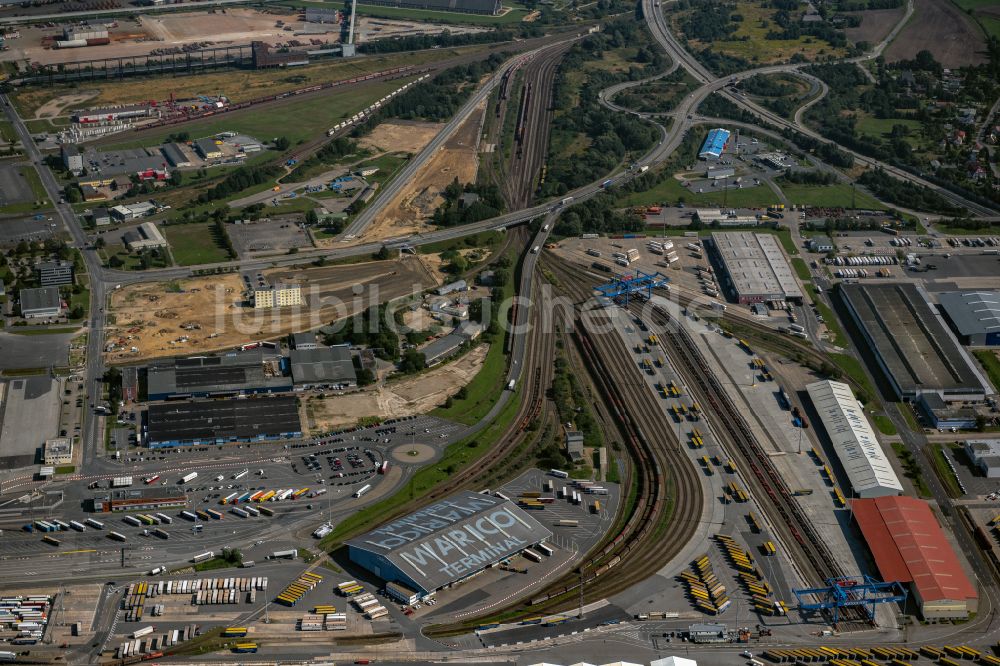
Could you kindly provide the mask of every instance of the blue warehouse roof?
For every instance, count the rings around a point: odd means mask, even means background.
[[[699,158],[712,157],[720,157],[730,136],[730,132],[721,128],[715,128],[710,131],[703,144],[699,153]]]

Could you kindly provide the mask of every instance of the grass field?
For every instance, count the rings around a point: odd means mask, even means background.
[[[851,208],[854,201],[854,207],[865,209],[880,210],[885,210],[886,206],[867,193],[857,190],[852,193],[850,185],[843,183],[823,186],[813,185],[803,185],[788,183],[779,183],[779,186],[791,204],[821,207],[838,207]]]
[[[182,266],[187,266],[227,261],[228,255],[215,235],[215,231],[211,223],[194,223],[191,224],[163,225],[161,229],[170,246],[170,250],[176,264]]]
[[[989,380],[994,388],[1000,387],[1000,358],[994,350],[974,350],[973,353],[986,372]]]
[[[886,414],[873,414],[871,419],[881,433],[888,436],[892,436],[897,434],[897,428],[891,419]]]
[[[187,76],[139,78],[130,78],[124,81],[92,82],[85,84],[88,91],[95,91],[96,95],[72,107],[76,108],[164,99],[168,90],[180,99],[202,95],[209,91],[226,95],[234,103],[323,83],[351,78],[358,75],[409,65],[415,66],[444,59],[486,47],[480,45],[419,52],[364,56],[348,60],[329,60],[291,70],[282,68],[265,70],[232,70]],[[79,88],[59,85],[22,89],[11,97],[24,118],[33,118],[38,107],[49,101],[66,94],[79,94]]]
[[[731,39],[718,40],[708,44],[692,41],[699,49],[706,46],[717,52],[746,59],[754,64],[764,64],[787,60],[794,54],[799,54],[810,60],[814,60],[819,56],[843,56],[846,50],[832,47],[824,41],[808,36],[804,36],[790,40],[770,40],[766,38],[767,33],[775,29],[774,16],[778,11],[766,4],[762,8],[759,4],[740,3],[736,10],[743,18]]]
[[[357,5],[357,15],[394,19],[425,20],[437,23],[483,25],[489,25],[493,26],[520,22],[529,11],[523,6],[516,3],[504,2],[503,7],[510,10],[499,16],[483,15],[457,12],[363,5]],[[281,6],[300,8],[315,7],[334,9],[343,9],[342,3],[312,1],[308,2],[281,2]]]
[[[911,480],[918,494],[922,498],[928,498],[932,496],[930,489],[926,481],[923,477],[921,469],[912,453],[900,442],[893,442],[892,447],[903,467],[904,471],[904,476]]]
[[[835,353],[830,355],[831,360],[868,394],[868,399],[871,400],[877,397],[877,394],[874,385],[865,372],[864,368],[859,360],[852,356],[845,354]]]
[[[944,445],[940,443],[930,443],[928,452],[932,464],[937,475],[951,498],[958,498],[962,496],[961,487],[955,474],[952,470],[948,462]]]
[[[894,126],[901,125],[909,128],[909,134],[903,138],[915,149],[921,149],[923,142],[923,137],[921,133],[922,126],[919,121],[906,118],[895,118],[883,119],[862,115],[856,121],[855,128],[858,133],[880,139],[888,139]]]
[[[653,188],[644,192],[630,193],[622,199],[623,205],[636,206],[661,204],[671,204],[681,201],[693,206],[719,206],[723,204],[734,207],[765,207],[774,203],[777,198],[773,191],[764,185],[742,189],[732,189],[727,192],[719,191],[696,193],[682,186],[675,178],[669,177]]]
[[[262,108],[250,109],[223,116],[186,123],[181,128],[194,137],[203,137],[225,131],[233,131],[248,134],[263,141],[269,141],[275,137],[284,136],[294,145],[320,135],[341,120],[354,114],[415,77],[385,82],[381,81],[356,88],[274,104]],[[161,143],[169,134],[179,131],[177,127],[167,127],[146,133],[138,140],[116,144],[117,148],[150,146]]]
[[[976,9],[997,6],[997,0],[952,0],[954,4],[964,10]]]
[[[793,258],[791,261],[792,266],[796,273],[799,279],[805,282],[811,280],[812,278],[808,265],[804,259],[798,258]]]
[[[431,21],[437,23],[471,24],[495,26],[520,22],[529,12],[522,7],[514,8],[500,16],[494,16],[420,9],[372,6],[358,4],[358,14],[368,16],[393,19],[406,19]],[[331,4],[338,9],[343,6],[338,4]]]
[[[980,22],[988,36],[1000,39],[1000,19],[980,14],[975,15],[976,20]]]

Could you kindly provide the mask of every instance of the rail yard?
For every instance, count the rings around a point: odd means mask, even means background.
[[[726,28],[710,34],[705,6],[649,1],[530,8],[470,0],[428,6],[409,3],[240,7],[241,0],[208,0],[197,9],[60,2],[0,10],[0,48],[12,51],[0,106],[9,159],[0,179],[0,662],[41,664],[232,663],[431,663],[877,666],[1000,664],[1000,470],[998,204],[994,193],[999,89],[987,80],[997,56],[954,72],[936,66],[935,52],[884,62],[915,10],[911,0],[878,11],[880,43],[839,41],[870,9],[846,16],[810,5],[726,8]],[[918,124],[945,123],[944,158]],[[900,108],[852,109],[884,94]],[[828,123],[850,113],[851,140]],[[196,41],[213,21],[220,41]],[[788,32],[747,33],[772,23]]]

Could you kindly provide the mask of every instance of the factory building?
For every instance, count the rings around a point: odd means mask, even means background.
[[[124,105],[113,107],[96,108],[78,112],[73,117],[73,121],[82,124],[124,120],[148,117],[155,114],[153,108],[144,104],[137,105]]]
[[[288,396],[274,396],[243,400],[235,399],[169,403],[150,405],[145,418],[143,439],[150,449],[195,445],[219,445],[232,442],[255,442],[298,438],[302,436],[296,397]]]
[[[423,596],[463,581],[551,537],[551,532],[512,502],[491,495],[466,491],[452,496],[348,541],[349,559],[387,582],[398,583]]]
[[[946,320],[963,345],[976,346],[1000,346],[1000,291],[976,291],[974,292],[947,292],[938,294],[938,302]]]
[[[901,494],[903,489],[872,428],[865,416],[863,408],[847,384],[825,380],[807,384],[806,389],[823,425],[832,446],[851,484],[854,497],[869,498]]]
[[[876,562],[882,580],[908,583],[923,619],[964,619],[978,610],[978,594],[927,502],[915,498],[895,496],[855,500],[850,503],[852,513]]]
[[[129,251],[167,247],[167,242],[153,222],[145,222],[138,227],[128,231],[122,237],[125,244]],[[114,214],[114,208],[111,213]]]
[[[192,166],[190,159],[186,156],[184,152],[177,143],[168,143],[161,146],[160,149],[164,157],[171,166],[176,168],[183,167],[188,167]]]
[[[195,146],[199,154],[205,159],[216,159],[221,158],[223,154],[219,146],[214,139],[208,138],[204,138],[196,141]]]
[[[343,389],[357,386],[356,374],[349,346],[339,345],[332,347],[296,348],[290,351],[290,362],[292,378],[296,390],[303,390],[315,388],[328,388]]]
[[[977,439],[964,441],[964,449],[969,458],[982,472],[988,478],[1000,478],[1000,439]]]
[[[419,350],[425,357],[425,363],[429,367],[439,364],[459,351],[465,343],[476,339],[481,335],[483,328],[481,324],[470,322],[464,322],[448,334],[432,341]]]
[[[489,15],[498,15],[502,8],[500,0],[359,0],[359,4],[394,7],[456,12]]]
[[[988,383],[932,307],[923,291],[911,283],[858,284],[841,284],[840,293],[848,311],[870,347],[879,365],[899,399],[916,402],[922,395],[935,394],[944,402],[982,402],[988,390]]]
[[[199,356],[155,362],[147,366],[147,390],[149,401],[155,401],[194,397],[216,397],[285,392],[292,390],[292,379],[282,375],[280,360],[273,358],[265,358],[263,348],[233,352],[220,356]]]
[[[154,485],[141,488],[130,488],[112,489],[95,495],[92,499],[92,511],[99,512],[139,511],[178,506],[184,506],[187,502],[187,496],[181,488],[170,486],[158,486]]]
[[[707,137],[702,145],[698,155],[700,159],[718,159],[724,151],[728,143],[730,136],[730,131],[720,128],[709,130]]]
[[[35,318],[45,318],[59,316],[62,311],[62,301],[58,287],[51,286],[38,288],[22,289],[19,293],[21,316],[26,319]]]
[[[303,304],[300,285],[279,283],[255,290],[253,296],[254,309],[280,308],[281,307],[301,305]]]
[[[726,286],[733,300],[743,304],[776,300],[785,300],[798,303],[802,301],[803,295],[795,276],[774,235],[765,233],[730,231],[732,232],[714,232],[706,245],[712,250],[721,271],[722,284]]]

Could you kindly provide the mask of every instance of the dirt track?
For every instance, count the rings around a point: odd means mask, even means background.
[[[985,39],[973,20],[948,0],[915,0],[915,14],[884,53],[887,62],[913,58],[920,50],[929,49],[944,67],[952,68],[986,62]]]

